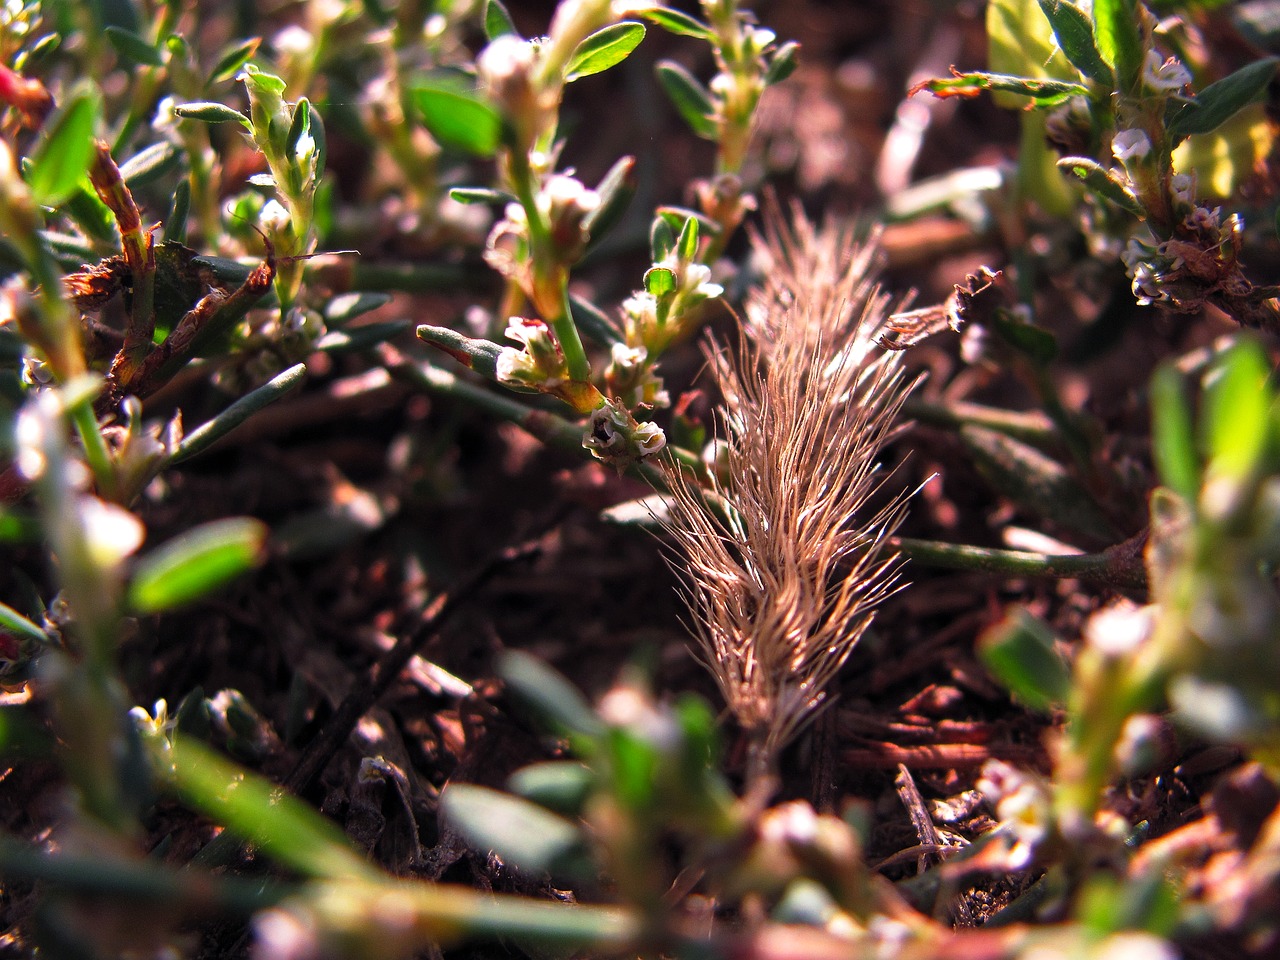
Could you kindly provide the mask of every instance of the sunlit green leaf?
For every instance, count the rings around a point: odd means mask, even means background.
[[[129,587],[128,596],[130,607],[138,613],[152,613],[173,608],[199,599],[255,566],[261,561],[268,529],[260,522],[249,518],[231,518],[196,526],[148,553],[139,562]]]
[[[497,110],[477,93],[460,89],[451,84],[436,84],[422,82],[411,89],[411,98],[423,116],[428,131],[442,146],[480,156],[493,156],[501,140],[502,119]]]
[[[1237,479],[1244,478],[1263,468],[1262,460],[1268,440],[1270,411],[1273,398],[1267,386],[1269,367],[1261,348],[1249,339],[1235,345],[1219,359],[1207,378],[1204,405],[1203,423],[1210,468],[1214,473]]]
[[[174,107],[174,114],[180,117],[208,123],[218,123],[235,122],[239,123],[247,129],[252,129],[250,121],[245,115],[234,109],[221,103],[210,101],[198,101],[181,104]]]
[[[646,291],[656,297],[661,297],[672,292],[676,289],[676,280],[674,272],[668,268],[660,266],[654,266],[644,274],[644,283]]]
[[[449,824],[459,831],[478,851],[492,851],[505,862],[531,874],[549,873],[555,875],[580,873],[591,864],[582,830],[571,821],[518,797],[471,784],[454,784],[444,791],[441,802]]]
[[[1039,0],[1040,7],[1051,24],[1058,46],[1071,63],[1084,75],[1098,83],[1110,88],[1114,82],[1113,72],[1103,59],[1096,45],[1092,21],[1086,12],[1067,0]]]
[[[210,84],[217,84],[233,78],[240,70],[256,53],[261,43],[261,38],[254,37],[246,40],[235,41],[225,48],[218,62],[210,73]]]
[[[1184,392],[1182,377],[1173,365],[1164,365],[1156,371],[1151,384],[1151,394],[1153,454],[1161,483],[1177,493],[1188,502],[1194,502],[1199,489],[1199,465],[1190,413]]]
[[[1142,21],[1146,11],[1137,0],[1094,0],[1093,9],[1096,42],[1101,58],[1115,70],[1121,92],[1136,91],[1141,81],[1145,49],[1142,33]]]
[[[503,35],[514,35],[519,36],[512,18],[505,5],[499,0],[487,0],[484,10],[484,31],[487,39],[491,41]]]
[[[602,28],[584,39],[575,50],[566,68],[565,81],[569,82],[602,72],[623,61],[642,41],[646,33],[644,25],[633,21],[622,21]]]
[[[184,802],[254,845],[273,860],[309,876],[336,879],[374,880],[380,875],[349,844],[344,835],[332,823],[294,797],[283,795],[276,785],[245,770],[194,741],[179,737],[174,744],[172,774],[173,784]]]
[[[714,35],[708,26],[695,18],[679,10],[660,6],[637,11],[638,15],[674,34],[705,40],[712,40]]]
[[[1042,12],[1036,0],[989,0],[986,10],[986,25],[988,40],[988,67],[992,73],[1043,80],[1075,81],[1079,76],[1055,42],[1051,25]],[[997,93],[994,98],[996,103],[1007,108],[1021,108],[1026,102],[1007,94]]]
[[[1068,666],[1056,650],[1054,634],[1048,624],[1019,607],[1010,612],[1003,620],[985,631],[978,641],[978,651],[981,659],[991,673],[1012,692],[1017,699],[1032,709],[1043,712],[1066,703],[1071,687],[1071,675]]]
[[[75,88],[60,108],[46,124],[46,132],[38,142],[31,156],[26,178],[36,203],[46,206],[57,206],[69,198],[88,169],[93,157],[95,128],[101,108],[101,96],[95,88],[88,85],[81,85]]]
[[[699,224],[696,218],[690,217],[684,223],[677,241],[677,257],[683,263],[691,263],[696,260],[699,246]]]
[[[1070,171],[1082,181],[1088,189],[1137,216],[1143,216],[1145,211],[1141,204],[1124,183],[1109,170],[1090,158],[1082,157],[1068,157],[1060,159],[1057,163],[1059,167]]]

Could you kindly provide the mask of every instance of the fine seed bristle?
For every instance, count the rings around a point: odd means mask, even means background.
[[[910,387],[902,375],[901,355],[876,347],[873,339],[887,315],[888,298],[873,283],[875,245],[857,246],[847,232],[830,225],[817,230],[797,211],[789,220],[775,208],[753,240],[767,280],[749,296],[743,340],[736,353],[710,338],[705,352],[723,398],[718,432],[723,443],[723,471],[709,490],[671,469],[672,502],[665,526],[675,541],[703,661],[714,676],[730,709],[752,740],[755,773],[766,771],[779,750],[795,737],[826,697],[826,689],[871,621],[876,606],[899,587],[899,559],[885,544],[902,519],[906,503],[901,495],[876,508],[868,504],[884,479],[875,458],[892,434],[897,413]]]

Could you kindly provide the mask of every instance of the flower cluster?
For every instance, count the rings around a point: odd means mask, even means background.
[[[592,412],[582,445],[598,459],[615,467],[621,472],[632,465],[661,451],[666,446],[666,436],[660,427],[650,422],[638,423],[622,401],[614,398]]]
[[[504,346],[497,360],[496,375],[499,381],[509,386],[552,393],[569,379],[563,351],[545,322],[516,316],[509,319],[505,334],[507,338],[521,344],[522,350]]]

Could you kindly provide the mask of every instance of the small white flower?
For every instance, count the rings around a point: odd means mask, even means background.
[[[1127,165],[1129,160],[1140,160],[1146,157],[1151,151],[1151,141],[1144,131],[1137,129],[1129,129],[1117,132],[1113,139],[1112,146],[1113,153],[1116,158]]]
[[[630,370],[642,366],[647,358],[648,351],[643,347],[631,347],[623,343],[614,343],[611,348],[611,354],[612,364],[617,367]]]
[[[93,496],[85,495],[76,502],[77,525],[83,533],[89,554],[96,566],[101,569],[113,569],[140,547],[145,537],[145,527],[134,515],[123,508]]]
[[[1170,180],[1170,191],[1175,201],[1181,204],[1195,204],[1196,179],[1193,173],[1180,173],[1172,176]]]
[[[523,81],[527,78],[537,58],[537,52],[532,44],[512,34],[505,34],[494,39],[480,54],[476,62],[477,71],[484,85],[496,94],[513,81]]]
[[[1172,57],[1162,60],[1160,54],[1154,50],[1149,50],[1145,61],[1143,78],[1145,86],[1155,91],[1176,92],[1181,90],[1193,80],[1188,69],[1176,58]]]
[[[651,422],[638,425],[633,434],[633,440],[641,457],[647,457],[657,453],[665,447],[667,441],[663,430],[656,424]]]

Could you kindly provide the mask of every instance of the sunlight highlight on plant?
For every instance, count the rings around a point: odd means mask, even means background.
[[[903,517],[905,502],[900,496],[872,505],[884,478],[875,461],[909,389],[898,355],[873,344],[888,304],[871,279],[873,248],[855,246],[848,234],[831,225],[818,232],[798,214],[791,225],[775,210],[756,246],[767,281],[750,297],[744,344],[736,355],[713,340],[705,351],[723,397],[722,438],[711,446],[711,490],[706,493],[673,469],[671,515],[663,523],[679,544],[703,657],[734,714],[752,740],[752,776],[762,775],[825,699],[827,687],[871,621],[877,604],[896,589],[899,559],[884,543]]]

